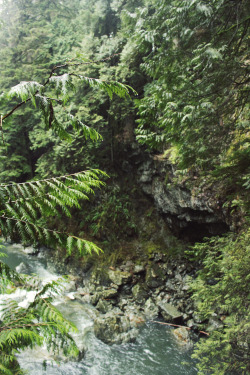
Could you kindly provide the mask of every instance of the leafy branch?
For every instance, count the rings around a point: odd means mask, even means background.
[[[2,116],[2,121],[3,121],[14,113],[18,109],[24,105],[28,102],[33,101],[35,97],[39,97],[39,94],[44,91],[45,87],[51,83],[56,81],[63,82],[63,78],[65,77],[65,73],[57,75],[53,74],[59,69],[78,66],[87,65],[107,61],[121,54],[114,54],[106,58],[94,61],[84,62],[72,62],[72,60],[63,64],[54,66],[50,72],[49,76],[43,85],[33,81],[22,82],[11,89],[9,93],[9,97],[12,97],[16,95],[24,99],[15,106],[9,112]],[[114,93],[120,96],[124,96],[129,95],[129,90],[135,94],[137,94],[136,91],[129,86],[115,81],[111,83],[93,78],[85,77],[70,72],[67,76],[75,76],[81,79],[90,84],[90,86],[97,86],[107,91],[110,96]],[[60,104],[63,102],[54,98],[42,96],[43,100],[48,101],[55,101]]]

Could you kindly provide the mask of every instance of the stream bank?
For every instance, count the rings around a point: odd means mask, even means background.
[[[85,268],[73,263],[63,264],[59,257],[53,257],[53,264],[63,273],[71,273],[72,281],[68,286],[69,298],[74,299],[93,306],[92,315],[94,322],[94,329],[96,337],[108,344],[119,344],[135,341],[142,326],[147,322],[158,320],[162,322],[185,326],[189,328],[184,335],[183,330],[176,331],[177,338],[182,346],[189,350],[192,346],[192,339],[196,339],[198,331],[203,328],[202,322],[196,312],[191,298],[190,281],[195,273],[194,267],[179,255],[171,256],[161,253],[152,253],[145,259],[127,259],[122,263],[114,265],[104,264],[91,265],[87,262]]]
[[[28,370],[30,375],[115,375],[120,374],[143,375],[147,374],[162,375],[197,375],[196,362],[190,358],[191,351],[179,344],[172,334],[172,328],[148,322],[135,328],[138,329],[135,341],[126,343],[109,345],[96,337],[95,321],[102,315],[96,308],[81,299],[87,296],[81,295],[81,287],[79,283],[79,276],[72,276],[67,284],[63,295],[55,299],[55,303],[65,317],[73,321],[76,325],[79,331],[75,338],[78,346],[82,349],[83,355],[77,362],[71,359],[63,360],[59,358],[60,363],[53,362],[56,358],[43,348],[39,348],[22,352],[18,356],[18,361],[24,369]],[[49,259],[49,250],[42,249],[32,256],[32,249],[23,249],[21,245],[8,244],[4,251],[8,254],[7,263],[13,268],[20,268],[28,274],[36,275],[45,282],[58,278],[60,273],[56,271],[55,265]],[[21,298],[18,287],[13,294],[2,296],[2,298],[17,298],[17,302],[22,305],[31,299],[30,291],[23,290]]]

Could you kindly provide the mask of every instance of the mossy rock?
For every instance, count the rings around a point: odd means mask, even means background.
[[[155,288],[161,286],[164,282],[166,277],[165,276],[163,271],[159,265],[155,263],[150,263],[152,264],[149,264],[147,269],[145,278],[146,284],[149,288]]]
[[[94,321],[94,332],[97,338],[107,344],[120,344],[128,342],[134,341],[140,331],[131,325],[130,319],[124,315],[121,311],[117,310],[118,311],[112,310],[114,311],[109,312],[104,315],[97,317]]]
[[[174,322],[179,319],[182,318],[183,315],[176,307],[169,303],[168,303],[163,302],[159,304],[160,310],[161,308],[161,313],[165,321],[170,322]]]
[[[90,278],[90,282],[94,284],[95,285],[103,285],[101,286],[109,285],[110,283],[110,281],[106,267],[98,267],[100,266],[93,268],[91,274]]]
[[[145,307],[144,312],[148,320],[149,319],[153,319],[157,318],[159,313],[159,309],[151,298],[149,298],[145,303]]]
[[[145,220],[143,227],[140,231],[139,234],[141,239],[146,240],[150,240],[154,234],[158,231],[158,227],[157,226],[154,222],[149,220]]]
[[[149,259],[153,257],[154,255],[158,253],[162,253],[166,254],[167,252],[166,246],[164,244],[156,243],[152,241],[147,242],[143,243],[143,250],[145,254]]]
[[[105,314],[112,309],[112,304],[105,300],[99,300],[99,301],[96,306],[96,309],[100,311],[101,313]]]
[[[108,270],[108,276],[111,281],[115,284],[119,286],[127,283],[131,281],[132,277],[131,273],[123,271],[117,270],[110,270],[112,269]]]
[[[132,293],[135,300],[140,303],[144,302],[147,298],[148,296],[148,292],[147,288],[145,284],[137,283],[132,289]]]

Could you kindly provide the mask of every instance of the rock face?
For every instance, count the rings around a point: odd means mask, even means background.
[[[194,240],[198,240],[209,234],[214,235],[223,233],[229,229],[223,218],[210,207],[207,199],[203,196],[196,196],[186,187],[180,184],[171,183],[175,173],[174,167],[168,159],[153,157],[149,156],[147,160],[139,163],[137,167],[137,180],[144,193],[153,198],[158,209],[164,216],[167,223],[175,230],[176,234],[179,234],[188,239]]]

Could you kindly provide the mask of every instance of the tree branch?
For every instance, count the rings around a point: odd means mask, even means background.
[[[4,120],[11,115],[19,108],[27,102],[32,100],[30,99],[32,98],[28,98],[26,101],[21,102],[15,106],[12,110],[2,117],[2,121]]]
[[[62,68],[73,66],[88,65],[96,63],[101,62],[107,61],[111,59],[115,56],[119,56],[120,54],[121,53],[117,53],[105,58],[99,60],[86,62],[72,63],[70,61],[65,63],[66,64],[58,65],[54,66],[51,71],[48,78],[43,85],[45,87],[50,81],[50,79],[53,75],[56,70]],[[9,112],[2,117],[1,116],[1,121],[5,120],[7,118],[13,114],[16,110],[28,102],[31,101],[31,97],[26,100],[21,102],[18,104]],[[61,102],[56,99],[53,99],[49,98],[50,100],[54,100],[59,102]],[[35,94],[35,97],[38,93],[38,90]]]
[[[2,125],[3,121],[3,117],[1,114],[0,119],[0,129],[2,138],[3,144],[5,147],[5,143],[3,129]]]

